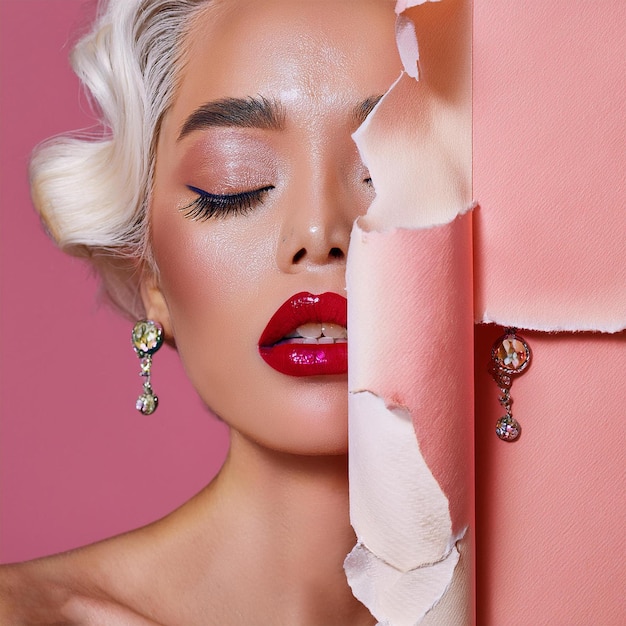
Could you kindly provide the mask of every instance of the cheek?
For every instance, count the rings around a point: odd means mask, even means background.
[[[172,318],[173,328],[187,320],[201,319],[206,323],[210,310],[221,311],[226,307],[232,312],[245,302],[246,290],[250,285],[259,284],[274,265],[274,244],[275,236],[270,229],[259,230],[258,224],[246,223],[247,217],[207,222],[194,221],[179,215],[160,215],[155,211],[152,232],[152,240],[155,259],[160,272],[161,284]]]
[[[199,222],[185,218],[178,212],[159,211],[161,207],[155,206],[152,227],[152,240],[155,259],[160,273],[160,284],[168,307],[173,334],[182,360],[192,382],[208,404],[212,403],[203,390],[207,380],[217,381],[257,359],[256,345],[263,328],[261,320],[252,314],[258,293],[266,287],[275,271],[274,252],[275,235],[270,227],[263,228],[256,218],[247,216]]]
[[[179,353],[190,380],[204,402],[236,430],[271,448],[307,454],[344,453],[347,445],[347,386],[345,378],[320,381],[293,379],[277,373],[266,365],[258,354],[258,340],[270,317],[285,297],[300,289],[302,285],[281,285],[275,259],[278,228],[251,217],[201,223],[159,212],[156,207],[153,217],[152,239],[155,258],[160,271],[161,286],[166,300]]]

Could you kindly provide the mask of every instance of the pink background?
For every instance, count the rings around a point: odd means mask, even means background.
[[[54,133],[91,124],[67,63],[69,33],[85,30],[94,9],[92,0],[0,0],[0,245],[0,448],[0,558],[5,561],[23,559],[71,548],[149,522],[176,507],[210,480],[224,458],[226,429],[205,411],[182,373],[175,354],[165,349],[155,357],[154,385],[163,403],[154,417],[141,417],[133,407],[139,389],[138,362],[129,345],[130,323],[94,303],[96,286],[84,265],[57,252],[41,230],[28,198],[25,168],[32,145]],[[623,624],[622,594],[612,592],[623,588],[623,498],[614,497],[610,477],[623,477],[623,409],[624,333],[610,337],[590,334],[553,336],[524,332],[535,353],[533,368],[514,384],[515,410],[525,431],[518,444],[502,444],[492,435],[497,394],[480,361],[477,376],[479,404],[489,409],[476,417],[479,466],[478,530],[480,623],[501,623],[512,614],[525,624],[532,606],[551,623],[571,623],[584,614],[584,623]],[[499,146],[497,164],[510,166],[511,184],[475,158],[475,192],[483,211],[502,216],[501,206],[524,218],[538,206],[534,194],[557,190],[552,159],[539,176],[537,155],[569,157],[569,150],[537,151],[524,155],[534,174],[524,169],[516,186],[517,150],[524,140],[502,114],[520,102],[530,106],[543,98],[499,99],[511,82],[505,74],[493,88],[499,98],[487,99],[484,82],[475,101],[475,136],[476,158]],[[558,248],[577,261],[581,232],[606,233],[607,215],[623,217],[622,140],[606,153],[602,140],[585,154],[604,176],[617,174],[603,189],[621,199],[620,205],[597,197],[593,209],[582,213],[580,204],[559,208]],[[599,283],[596,273],[566,272],[571,265],[562,261],[559,273],[546,273],[538,261],[532,267],[504,254],[492,256],[496,270],[508,259],[517,271],[493,282],[506,297],[511,278],[545,277],[541,309],[562,317],[576,288]],[[611,255],[601,245],[585,252],[600,254],[589,267],[612,279],[605,297],[581,299],[576,323],[589,316],[595,301],[605,302],[623,282],[623,228],[620,220],[616,238],[606,237]],[[503,47],[493,33],[504,33],[504,16],[494,10],[476,15],[475,79],[488,78],[486,59],[498,60]],[[562,75],[554,68],[546,71],[547,55],[524,40],[517,52],[516,79],[532,86],[542,76],[547,90],[560,88],[549,77]],[[514,25],[546,42],[554,41],[553,25],[559,22],[556,5],[535,0],[533,18],[522,4]],[[581,38],[569,41],[570,49],[592,50],[601,37],[586,33],[585,25],[601,23],[590,10],[601,11],[616,26],[624,15],[623,2],[589,4],[574,29]],[[616,88],[598,87],[602,115],[590,115],[587,121],[595,129],[622,105],[620,79]],[[500,329],[482,326],[477,332],[477,358],[486,355]],[[568,64],[573,100],[583,75],[575,72],[579,57],[553,59]],[[602,179],[594,168],[577,179],[585,190]],[[525,131],[545,136],[534,115]],[[577,12],[579,8],[560,0],[560,9]],[[496,5],[511,18],[509,2]],[[611,58],[623,63],[622,45]],[[541,206],[542,220],[553,205]],[[518,309],[519,298],[505,298]],[[505,128],[494,128],[494,119],[501,120]],[[478,269],[483,276],[492,271],[486,266]],[[574,209],[588,219],[575,219]],[[551,420],[565,415],[563,424]],[[564,612],[563,589],[568,599]]]
[[[164,515],[202,488],[215,475],[225,455],[227,436],[225,426],[206,411],[185,378],[175,353],[166,348],[156,355],[153,382],[162,404],[152,417],[141,416],[133,407],[141,386],[138,363],[130,345],[131,323],[96,301],[97,285],[84,263],[58,252],[44,234],[29,199],[26,168],[30,151],[37,142],[56,133],[92,125],[85,97],[81,96],[67,60],[72,40],[87,28],[96,6],[92,0],[0,0],[0,427],[0,560],[6,562],[31,558],[75,547],[142,525]]]

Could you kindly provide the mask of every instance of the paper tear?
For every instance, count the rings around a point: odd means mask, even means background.
[[[421,453],[449,501],[453,528],[457,530],[467,525],[471,517],[471,480],[473,421],[473,326],[471,252],[471,214],[466,214],[445,225],[419,230],[399,229],[383,233],[361,231],[357,222],[353,229],[347,273],[347,282],[350,305],[348,310],[349,360],[349,391],[368,390],[386,400],[387,404],[407,407],[411,414]],[[351,449],[351,454],[361,455],[360,449]],[[359,418],[350,412],[350,420]]]
[[[418,46],[415,25],[407,15],[400,15],[396,24],[397,45],[405,69],[353,136],[372,178],[377,196],[367,212],[354,226],[348,255],[349,333],[350,350],[349,401],[351,517],[359,542],[344,564],[354,593],[384,625],[415,625],[425,618],[432,624],[470,624],[473,612],[471,546],[466,552],[465,567],[456,568],[460,556],[456,544],[473,521],[472,410],[472,354],[471,216],[465,214],[473,205],[471,194],[471,90],[468,78],[470,48],[462,37],[451,46],[464,54],[440,64],[432,59],[445,37],[425,38],[427,46]],[[459,24],[471,14],[463,2],[448,13],[433,13],[421,27],[431,29],[431,20],[454,18],[457,35]],[[458,332],[459,358],[445,359],[453,333]],[[397,13],[426,1],[397,2]],[[426,330],[442,317],[447,320],[434,335]],[[432,609],[435,605],[445,607],[441,615]],[[428,385],[437,380],[435,393]]]
[[[397,0],[395,11],[397,15],[405,11],[406,9],[428,3],[429,2],[437,2],[441,0]]]
[[[351,415],[356,416],[349,424],[350,448],[359,450],[359,454],[350,457],[351,519],[359,541],[365,545],[379,558],[401,572],[407,571],[440,561],[458,539],[453,536],[448,500],[427,465],[419,449],[410,414],[403,407],[389,408],[382,399],[367,391],[349,395],[349,407]]]
[[[439,562],[405,572],[401,572],[378,558],[362,544],[358,543],[348,556],[344,564],[354,595],[368,607],[381,626],[416,626],[440,601],[450,587],[459,558],[458,548],[453,547]]]
[[[550,307],[546,304],[540,304],[531,311],[525,310],[497,312],[485,311],[482,318],[475,321],[480,324],[494,324],[504,327],[512,327],[525,331],[533,331],[554,333],[563,332],[597,332],[609,334],[616,334],[626,330],[626,316],[623,320],[618,315],[622,314],[622,310],[614,313],[609,309],[600,307],[579,307],[577,311],[569,311],[575,318],[568,321],[564,321],[555,315],[550,313]]]
[[[350,414],[357,416],[349,424],[350,448],[359,450],[359,454],[350,458],[351,515],[358,542],[346,560],[344,567],[355,596],[364,603],[381,623],[396,626],[417,624],[440,600],[450,586],[459,556],[456,544],[465,534],[466,528],[453,536],[448,500],[421,455],[410,415],[404,407],[388,407],[383,400],[369,391],[349,395]]]
[[[417,38],[413,22],[404,16],[398,16],[396,23],[396,40],[402,63],[406,73],[413,78],[419,80],[419,50]]]
[[[421,82],[416,82],[406,74],[402,74],[371,114],[365,124],[352,135],[368,168],[376,191],[376,196],[366,215],[360,219],[363,230],[387,230],[393,228],[421,228],[450,222],[460,213],[472,206],[470,181],[471,139],[471,125],[465,122],[466,111],[461,111],[443,102]]]
[[[447,223],[472,206],[471,181],[472,134],[470,81],[463,75],[469,72],[470,46],[442,64],[431,57],[421,59],[413,20],[416,16],[415,11],[412,16],[398,15],[396,27],[397,45],[405,70],[390,88],[353,136],[363,161],[368,168],[376,191],[376,196],[367,213],[360,221],[362,230],[388,230],[394,228],[420,228]],[[443,72],[463,77],[444,84],[436,77]],[[427,64],[430,74],[417,81],[419,61]],[[459,10],[454,18],[453,33],[466,16]],[[400,10],[423,2],[397,3]]]
[[[473,379],[472,341],[471,226],[471,214],[467,214],[446,225],[421,229],[395,229],[384,233],[361,231],[357,222],[353,229],[347,275],[350,301],[348,327],[350,345],[349,402],[351,517],[359,541],[386,564],[406,572],[443,558],[472,521]],[[472,596],[461,592],[449,610],[464,616],[454,623],[463,624],[470,622]],[[384,579],[372,581],[382,595],[386,594]],[[462,580],[457,585],[471,593],[471,580]],[[457,577],[472,577],[471,567]]]

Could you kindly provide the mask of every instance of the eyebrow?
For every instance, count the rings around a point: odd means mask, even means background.
[[[382,98],[383,94],[375,96],[371,96],[365,99],[356,105],[353,110],[353,119],[356,126],[360,126]]]
[[[271,130],[282,130],[284,126],[285,114],[281,105],[278,102],[261,97],[233,98],[225,98],[205,103],[188,116],[181,129],[178,137],[178,141],[193,131],[214,127],[226,127],[255,128]]]
[[[224,127],[255,128],[269,130],[283,130],[285,125],[285,112],[281,104],[275,101],[260,96],[243,98],[225,98],[205,103],[199,107],[187,117],[178,136],[178,142],[192,132],[214,127]],[[380,100],[382,95],[368,97],[353,107],[352,116],[355,126],[361,125]]]

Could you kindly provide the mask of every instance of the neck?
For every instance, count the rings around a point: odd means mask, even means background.
[[[250,510],[255,524],[266,523],[264,532],[268,542],[267,547],[279,558],[281,554],[295,567],[306,564],[309,571],[328,557],[341,563],[354,544],[355,538],[349,523],[347,456],[301,456],[267,450],[238,435],[234,435],[229,456],[224,468],[223,483],[218,482],[217,487],[231,494],[237,493],[238,502],[232,501],[233,508],[243,507]]]
[[[242,601],[253,606],[265,605],[268,612],[268,623],[329,624],[372,624],[372,617],[353,597],[345,579],[342,563],[356,541],[349,523],[347,456],[301,456],[268,450],[234,431],[228,458],[219,476],[198,498],[194,505],[195,517],[212,530],[196,539],[195,546],[203,545],[211,556],[206,580],[213,585],[215,580],[232,581],[233,597],[239,612],[243,611]]]

